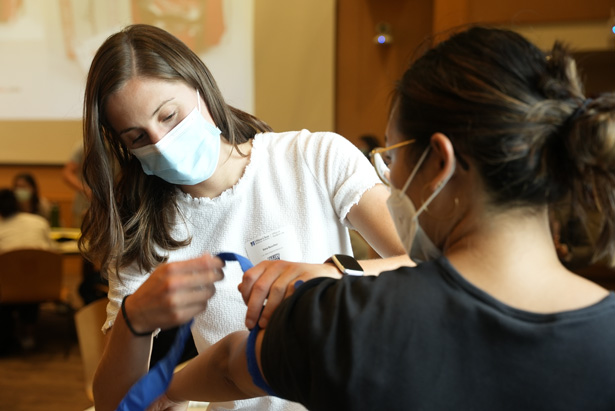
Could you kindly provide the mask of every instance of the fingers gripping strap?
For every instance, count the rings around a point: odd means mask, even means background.
[[[179,329],[173,344],[166,355],[145,375],[138,380],[131,388],[118,406],[117,411],[125,411],[146,410],[151,404],[156,399],[167,390],[172,378],[174,370],[181,356],[187,339],[190,333],[190,327],[193,321],[192,319],[187,323],[182,325]],[[259,387],[272,395],[275,395],[266,383],[261,375],[256,362],[254,344],[257,331],[253,331],[254,337],[250,336],[247,346],[248,367],[254,383]],[[253,266],[251,262],[246,258],[237,254],[224,252],[216,256],[225,261],[237,261],[244,272]],[[254,364],[250,365],[252,361]]]

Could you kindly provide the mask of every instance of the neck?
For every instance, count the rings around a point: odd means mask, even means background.
[[[477,287],[510,306],[534,312],[557,312],[580,308],[595,303],[607,295],[607,291],[595,284],[568,271],[558,259],[550,229],[547,209],[535,213],[528,210],[518,210],[485,216],[464,227],[460,224],[445,248],[445,255],[463,277]]]
[[[472,260],[472,266],[481,267],[495,275],[511,272],[518,278],[520,272],[531,272],[549,267],[562,267],[556,253],[549,225],[548,215],[546,209],[535,212],[523,209],[499,213],[482,213],[480,219],[468,216],[465,223],[458,224],[447,246],[445,253],[449,259],[468,262]]]
[[[251,140],[238,146],[240,152],[223,137],[220,135],[221,141],[220,155],[217,168],[212,176],[207,180],[198,184],[189,186],[181,186],[181,190],[196,198],[201,197],[214,198],[235,185],[239,180],[243,174],[250,160],[252,145]]]

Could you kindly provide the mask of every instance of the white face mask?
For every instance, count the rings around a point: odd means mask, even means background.
[[[14,190],[14,194],[18,202],[26,202],[31,200],[33,192],[28,189],[19,187],[21,188],[15,188]]]
[[[435,245],[423,230],[417,222],[417,226],[415,236],[411,245],[411,249],[409,254],[411,259],[416,262],[422,262],[435,260],[442,255],[442,251],[437,247]]]
[[[398,233],[406,251],[413,260],[418,262],[432,260],[439,257],[442,253],[433,243],[427,235],[420,227],[418,221],[418,217],[427,207],[446,184],[454,173],[454,165],[451,172],[440,184],[436,190],[432,193],[417,211],[412,201],[405,193],[416,173],[425,159],[431,147],[426,148],[401,190],[391,186],[391,194],[387,201],[388,207]]]
[[[220,137],[221,131],[215,126],[206,121],[200,112],[200,98],[197,90],[198,106],[157,143],[130,150],[139,160],[145,173],[149,175],[155,175],[172,184],[185,185],[194,185],[209,179],[213,174],[218,164],[220,149]]]

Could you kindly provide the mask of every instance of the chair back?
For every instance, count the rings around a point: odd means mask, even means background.
[[[102,355],[105,342],[105,338],[101,330],[103,325],[106,320],[106,308],[108,301],[106,298],[101,298],[79,309],[74,316],[81,356],[82,358],[85,381],[85,388],[86,394],[91,401],[93,401],[92,386],[94,374]]]
[[[17,249],[0,254],[0,304],[15,303],[30,303],[62,300],[62,258],[60,254],[54,251],[37,249]]]

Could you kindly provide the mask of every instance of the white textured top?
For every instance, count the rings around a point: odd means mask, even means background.
[[[6,219],[0,218],[0,252],[4,252],[16,249],[28,248],[39,249],[53,249],[53,244],[50,238],[50,228],[49,224],[45,218],[39,215],[22,212],[16,214]]]
[[[257,134],[254,138],[250,161],[242,177],[234,186],[215,198],[194,198],[184,193],[180,194],[178,203],[181,214],[177,219],[173,233],[174,238],[182,239],[191,236],[192,242],[184,248],[168,253],[170,262],[194,258],[204,253],[234,252],[247,257],[251,246],[267,239],[272,232],[284,232],[282,258],[311,263],[321,263],[335,253],[352,254],[347,227],[351,228],[346,218],[350,208],[358,202],[363,193],[380,182],[372,166],[362,153],[346,139],[334,133],[313,133],[303,130],[294,132]],[[237,262],[228,262],[224,270],[225,278],[216,284],[216,292],[208,304],[207,310],[196,317],[192,329],[196,347],[200,352],[230,333],[239,330],[245,330],[246,307],[237,288],[243,274]],[[124,296],[134,292],[150,275],[132,268],[121,272],[122,284],[114,276],[110,276],[109,303],[104,331],[111,327]],[[258,399],[210,405],[210,409],[257,409],[280,410],[303,409],[300,405],[269,397]],[[289,254],[296,258],[285,258]]]

